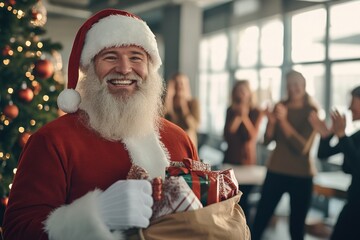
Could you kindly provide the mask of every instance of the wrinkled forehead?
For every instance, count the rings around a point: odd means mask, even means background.
[[[106,47],[99,51],[95,57],[102,54],[109,53],[126,53],[137,54],[145,56],[148,58],[150,58],[149,54],[142,47],[135,45],[123,45],[121,46],[116,46]]]

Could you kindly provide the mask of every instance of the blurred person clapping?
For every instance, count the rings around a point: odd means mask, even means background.
[[[257,161],[256,151],[257,139],[260,123],[264,113],[253,103],[253,94],[251,90],[249,82],[246,80],[239,80],[234,84],[231,94],[231,103],[227,110],[224,131],[224,139],[228,146],[224,155],[224,163],[239,165],[255,165]],[[240,201],[240,204],[243,209],[246,216],[249,217],[249,212],[248,197],[254,186],[252,185],[240,185],[239,188],[243,194]]]
[[[198,100],[191,96],[191,91],[189,83],[189,79],[186,75],[181,73],[177,73],[168,81],[167,86],[167,93],[165,99],[164,108],[165,118],[170,121],[182,128],[188,134],[190,138],[193,142],[196,147],[197,145],[197,131],[199,126],[200,120],[200,108]]]
[[[252,229],[252,239],[256,240],[260,240],[265,229],[273,214],[276,207],[284,193],[290,194],[290,224],[289,228],[291,239],[303,239],[304,235],[306,215],[310,206],[312,193],[312,179],[316,170],[309,153],[314,139],[315,133],[311,125],[308,120],[310,113],[317,110],[317,108],[306,91],[306,80],[303,75],[299,72],[293,70],[286,74],[286,83],[287,97],[275,105],[273,110],[267,109],[265,112],[268,119],[264,137],[265,146],[274,141],[276,145],[267,162],[267,172],[261,193],[261,198],[257,206],[257,210]]]
[[[345,115],[340,113],[337,109],[330,113],[331,125],[327,126],[325,120],[320,119],[316,112],[312,112],[309,118],[309,120],[313,127],[321,136],[317,155],[320,160],[325,160],[329,157],[340,153],[343,154],[343,161],[342,168],[345,173],[351,174],[352,180],[347,192],[347,201],[339,215],[330,238],[331,240],[350,239],[357,239],[360,234],[359,224],[355,220],[360,214],[360,208],[359,204],[360,200],[360,152],[359,148],[360,144],[360,130],[350,135],[346,135],[346,120]],[[349,108],[352,114],[352,120],[355,121],[360,120],[360,85],[351,91],[352,98]],[[338,143],[334,145],[330,142],[335,136],[338,140]]]

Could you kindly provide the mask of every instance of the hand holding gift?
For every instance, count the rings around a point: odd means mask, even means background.
[[[183,178],[184,177],[179,176],[177,177],[168,177],[163,180],[160,178],[155,178],[151,181],[153,192],[152,190],[152,195],[154,202],[152,207],[153,213],[150,219],[155,219],[161,216],[166,215],[177,212],[195,210],[203,207],[202,204]],[[128,179],[148,179],[148,173],[142,168],[136,165],[133,165],[128,174]]]
[[[180,162],[170,162],[166,178],[161,181],[157,178],[152,180],[153,198],[154,198],[153,213],[149,227],[139,230],[144,239],[150,240],[163,239],[175,240],[176,239],[186,239],[193,240],[202,239],[215,240],[219,239],[240,240],[250,240],[250,233],[243,211],[238,203],[241,195],[239,193],[237,180],[232,169],[221,171],[211,171],[210,166],[199,161],[195,161],[190,159],[185,159]],[[127,178],[144,179],[148,179],[146,171],[138,166],[133,166]],[[202,206],[199,200],[202,196],[206,204]],[[198,192],[199,197],[194,193],[194,189]],[[204,181],[198,181],[201,177]]]
[[[152,210],[153,200],[151,196],[152,192],[152,188],[150,182],[143,180],[119,180],[113,184],[99,196],[99,201],[100,211],[106,225],[113,230],[124,230],[133,227],[145,228],[149,225],[152,214]]]

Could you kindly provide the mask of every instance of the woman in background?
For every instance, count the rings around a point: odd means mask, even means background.
[[[200,121],[200,111],[198,99],[192,98],[189,82],[189,79],[186,75],[181,73],[176,73],[168,82],[167,89],[167,93],[164,106],[165,108],[165,118],[182,128],[188,135],[193,142],[197,148],[197,132]]]
[[[313,162],[310,158],[309,153],[314,139],[315,133],[308,119],[310,113],[317,110],[306,91],[306,81],[302,74],[292,70],[286,76],[287,92],[288,98],[276,104],[272,112],[267,111],[268,121],[264,137],[264,144],[268,144],[272,141],[276,141],[276,146],[267,162],[267,172],[264,183],[262,187],[261,196],[257,209],[252,230],[252,240],[260,240],[263,233],[266,228],[273,213],[283,194],[287,192],[290,197],[290,216],[289,221],[290,235],[292,240],[302,240],[304,237],[306,216],[311,203],[312,189],[313,185],[312,180],[316,170]]]
[[[352,175],[352,180],[347,192],[347,201],[339,215],[330,240],[340,240],[345,239],[352,240],[359,239],[360,233],[360,223],[356,220],[360,215],[360,135],[360,130],[348,137],[345,132],[346,122],[345,116],[342,115],[336,110],[331,113],[332,126],[329,129],[324,121],[320,120],[318,116],[315,112],[311,114],[309,120],[316,131],[320,133],[321,137],[318,152],[318,158],[323,160],[333,155],[340,153],[344,155],[342,168],[344,172]],[[351,103],[349,108],[352,113],[352,121],[360,120],[360,86],[356,87],[351,91],[352,98]],[[333,146],[330,143],[331,139],[336,136],[338,139],[338,143]]]
[[[227,110],[224,131],[224,138],[228,146],[224,156],[224,163],[239,165],[254,165],[257,163],[256,152],[257,137],[261,120],[263,115],[259,108],[255,107],[252,100],[252,93],[248,80],[241,80],[236,82],[232,89],[231,98],[231,103]],[[243,209],[246,217],[249,218],[248,196],[253,188],[253,185],[240,185],[239,188],[243,194],[239,203]]]

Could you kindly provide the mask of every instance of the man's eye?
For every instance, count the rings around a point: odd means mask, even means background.
[[[130,57],[131,60],[136,61],[140,61],[143,59],[141,57],[137,56],[134,56]]]
[[[117,58],[115,56],[109,55],[110,56],[105,56],[104,59],[107,60],[114,60]]]

